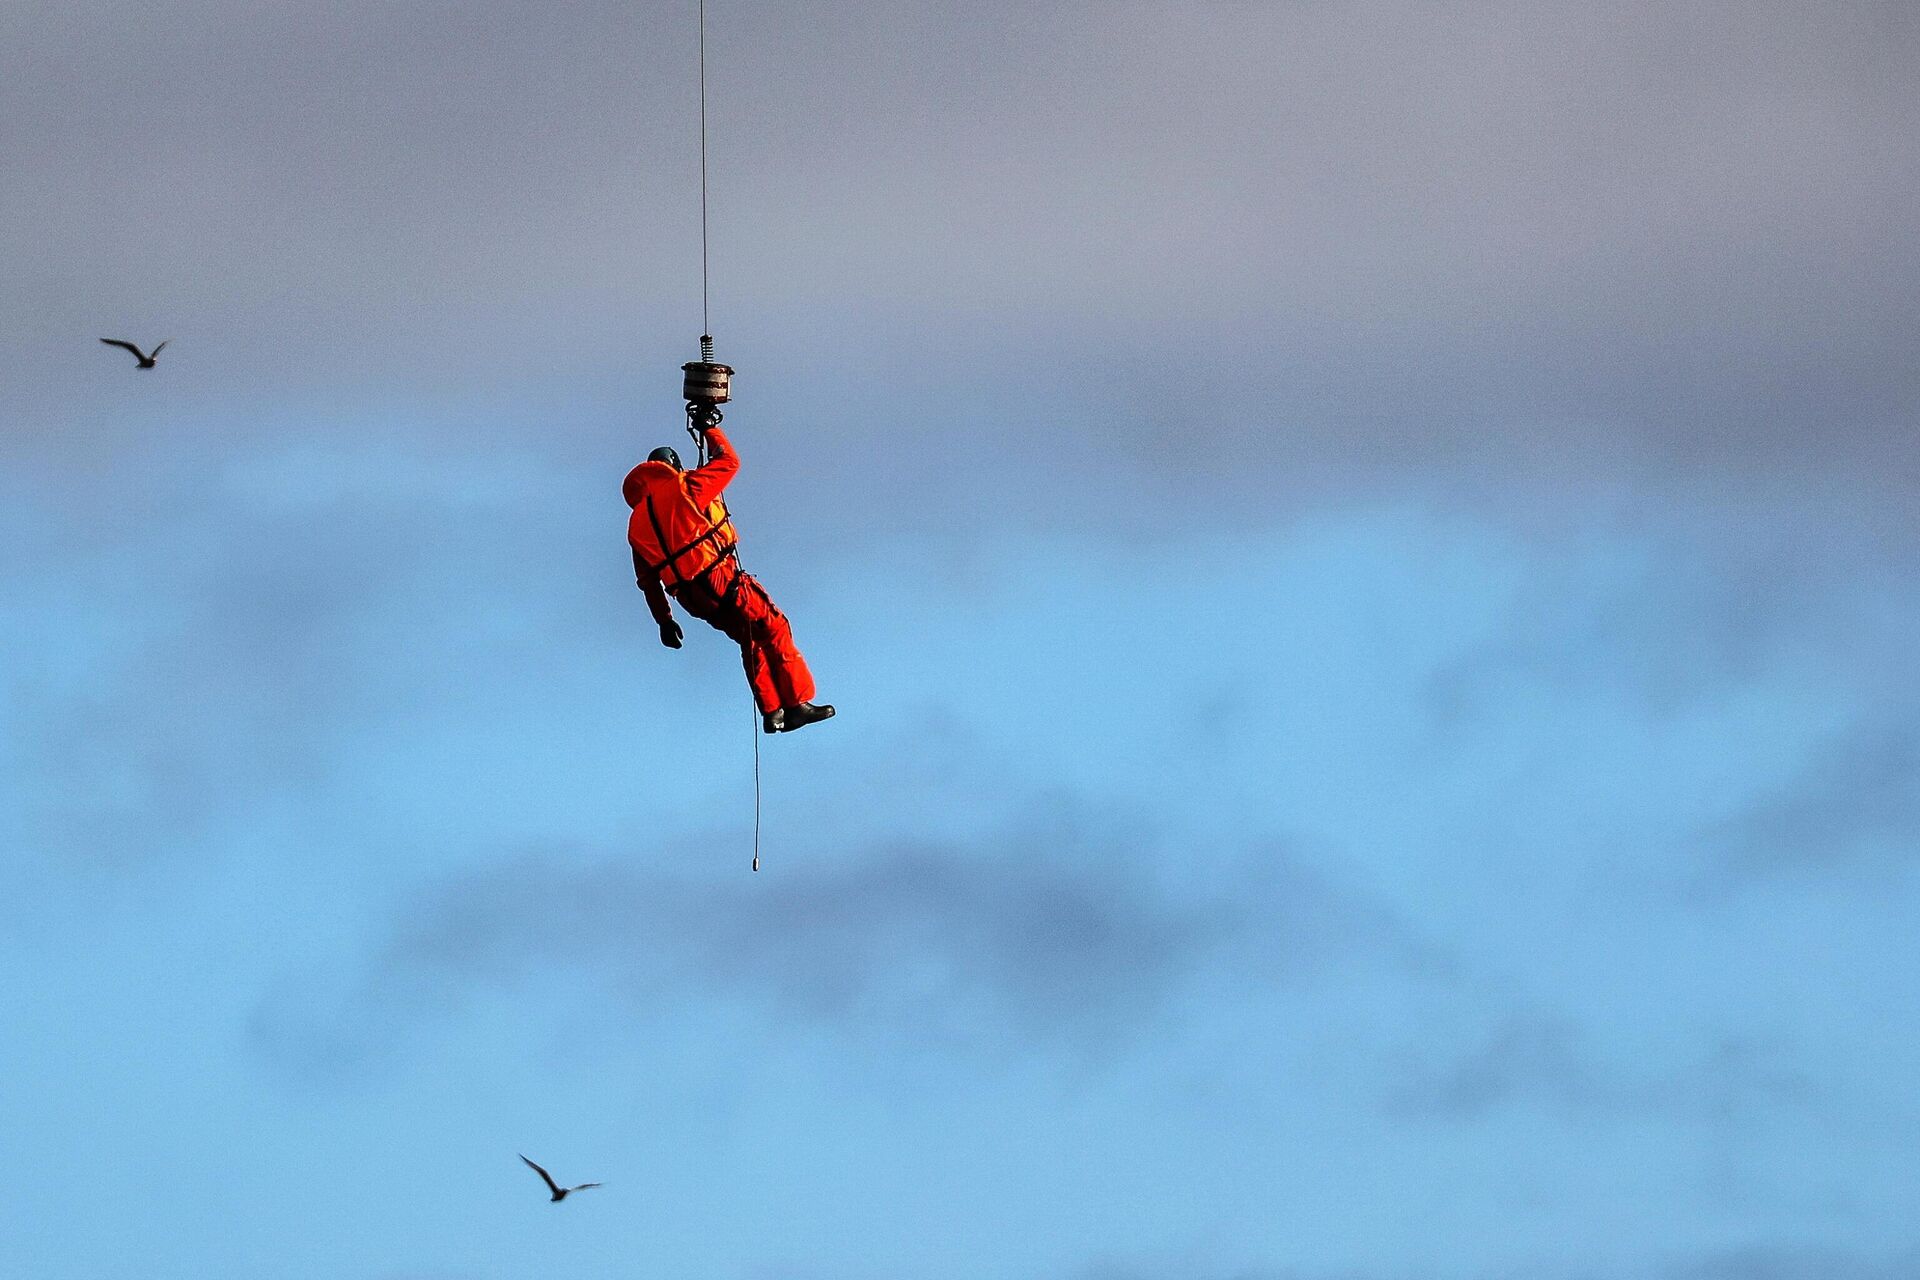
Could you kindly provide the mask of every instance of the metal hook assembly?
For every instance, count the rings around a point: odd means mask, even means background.
[[[704,333],[700,339],[702,360],[683,365],[683,396],[686,402],[689,435],[694,439],[704,462],[706,447],[704,432],[719,425],[723,416],[718,406],[730,400],[730,379],[733,369],[729,366],[713,361],[713,336]]]
[[[713,338],[709,335],[701,335],[702,360],[683,365],[683,398],[689,402],[713,405],[727,402],[730,397],[730,377],[733,372],[732,367],[713,361]]]

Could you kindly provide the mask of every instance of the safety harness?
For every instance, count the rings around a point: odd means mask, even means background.
[[[708,516],[709,524],[704,531],[657,563],[647,561],[649,568],[660,578],[669,594],[678,597],[680,589],[690,584],[698,584],[722,603],[730,602],[738,589],[740,577],[737,561],[737,537],[733,533],[730,515],[723,501],[715,499],[721,514],[717,521]],[[681,561],[686,555],[723,538],[727,539],[725,545],[718,548],[709,560],[689,576],[681,571]],[[649,492],[641,496],[658,546],[665,548],[671,545]],[[727,561],[734,561],[734,571],[724,592],[715,590],[709,582],[710,575]]]

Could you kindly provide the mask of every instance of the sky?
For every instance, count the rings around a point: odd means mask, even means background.
[[[1342,3],[708,4],[712,334],[735,374],[733,503],[747,563],[783,606],[838,718],[760,743],[763,870],[753,874],[754,717],[729,643],[694,622],[679,653],[659,647],[622,546],[624,471],[680,431],[679,372],[701,333],[697,8],[690,0],[13,3],[0,8],[0,851],[0,1272],[57,1280],[238,1275],[365,1280],[687,1276],[759,1280],[1900,1280],[1920,1273],[1920,1000],[1920,503],[1920,15],[1907,3]],[[550,1206],[518,1152],[596,1190]],[[96,338],[171,343],[149,372]]]

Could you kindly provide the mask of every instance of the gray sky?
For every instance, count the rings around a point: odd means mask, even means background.
[[[1909,463],[1916,314],[1916,17],[1902,4],[1492,5],[1466,15],[1379,4],[987,6],[729,6],[713,29],[715,328],[740,365],[867,408],[859,423],[808,422],[809,432],[913,429],[898,391],[947,398],[988,370],[1105,410],[1101,455],[1137,462],[1205,425],[1280,468],[1293,453],[1333,462],[1358,439],[1424,467],[1465,455],[1525,467],[1561,448],[1717,473],[1840,465],[1862,475]],[[684,353],[694,236],[688,24],[659,5],[344,5],[317,10],[221,5],[10,7],[4,63],[6,193],[0,211],[10,307],[39,321],[13,335],[9,396],[89,355],[67,339],[111,317],[134,331],[181,332],[236,382],[270,363],[278,386],[319,394],[342,384],[487,396],[530,379],[630,378]]]

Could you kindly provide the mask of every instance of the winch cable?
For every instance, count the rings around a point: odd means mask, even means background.
[[[706,58],[705,51],[705,0],[699,0],[699,34],[698,43],[701,200],[702,335],[711,335],[709,312],[709,265]]]
[[[698,0],[698,75],[699,97],[702,317],[701,360],[710,364],[713,360],[710,315],[710,263],[706,45],[706,0]],[[751,709],[750,720],[754,765],[752,871],[759,872],[762,821],[761,734],[760,714],[756,703]],[[695,440],[699,465],[704,465],[709,458],[705,434],[693,427],[695,406],[689,404],[689,433]],[[710,405],[706,407],[706,417],[717,424],[720,417],[718,409]],[[736,573],[744,572],[736,545],[734,556]]]

